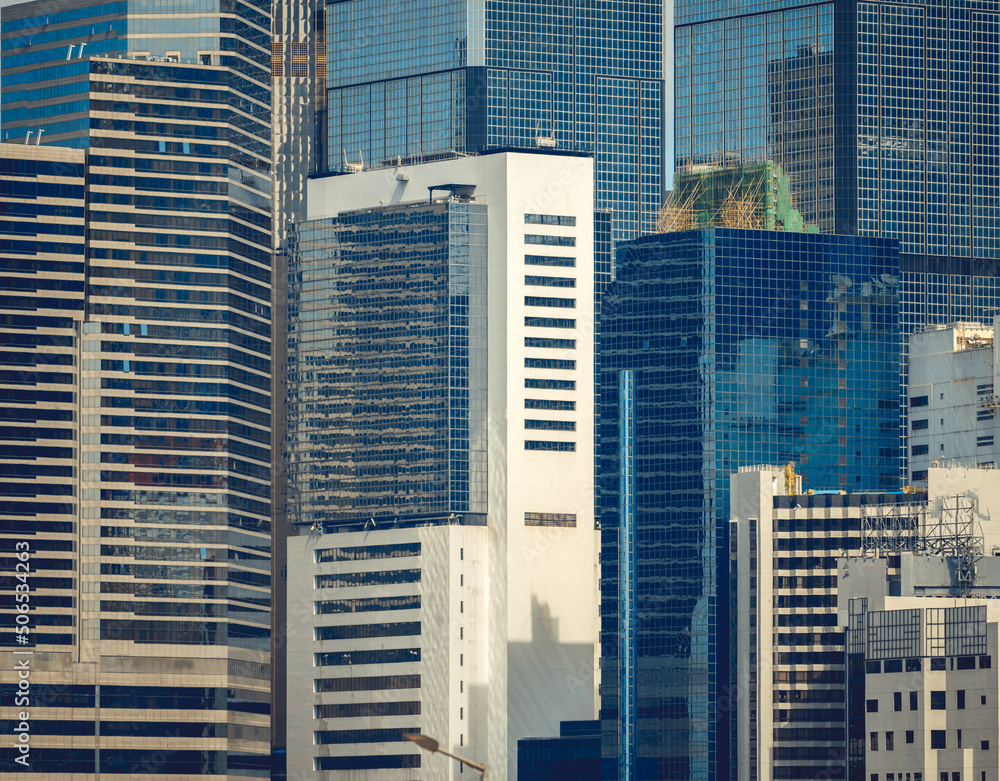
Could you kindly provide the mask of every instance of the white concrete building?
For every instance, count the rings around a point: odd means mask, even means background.
[[[459,764],[400,739],[404,731],[420,731],[454,752],[488,764],[493,780],[514,777],[517,739],[557,733],[560,721],[595,719],[598,533],[594,527],[594,383],[595,222],[592,159],[569,154],[501,153],[312,180],[308,197],[310,220],[299,229],[300,259],[293,258],[290,304],[289,517],[303,536],[289,539],[288,777],[446,779],[461,775]]]
[[[736,576],[738,673],[737,712],[739,781],[792,778],[859,778],[848,762],[850,712],[846,706],[845,686],[855,680],[844,658],[848,599],[853,596],[903,596],[950,607],[967,592],[1000,597],[1000,484],[993,469],[929,468],[926,492],[849,494],[837,491],[803,493],[797,476],[778,467],[747,467],[731,477],[731,514]],[[894,773],[915,770],[900,765]],[[901,781],[883,776],[877,781]],[[963,555],[968,565],[963,577]]]
[[[997,402],[995,390],[999,368],[994,360],[994,347],[999,318],[992,325],[957,323],[944,326],[931,326],[910,337],[909,360],[909,477],[912,484],[923,484],[927,478],[927,470],[934,465],[994,466],[997,461]]]

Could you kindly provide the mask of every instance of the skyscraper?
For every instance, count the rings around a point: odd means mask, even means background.
[[[595,708],[597,534],[593,522],[595,290],[607,271],[608,221],[593,208],[593,162],[586,154],[532,150],[383,168],[311,181],[308,220],[298,226],[289,284],[288,517],[300,535],[289,539],[290,596],[296,618],[289,626],[289,771],[333,778],[348,771],[368,771],[363,777],[405,779],[418,767],[422,779],[458,778],[458,766],[422,752],[401,735],[419,730],[454,752],[488,763],[491,778],[514,777],[518,739],[557,731],[560,720],[592,720]]]
[[[861,4],[845,0],[816,4],[786,2],[758,5],[716,1],[680,3],[675,8],[675,144],[677,168],[712,160],[771,158],[793,177],[800,211],[825,232],[892,238],[899,242],[903,283],[901,322],[905,334],[924,324],[987,319],[988,310],[1000,305],[995,181],[1000,160],[997,96],[992,86],[1000,69],[1000,57],[995,50],[996,20],[989,6],[952,4],[940,0],[913,6],[877,2]]]
[[[8,141],[67,145],[87,150],[87,259],[85,305],[73,348],[79,373],[75,482],[68,498],[77,526],[72,559],[73,642],[36,659],[35,680],[53,689],[32,716],[48,726],[65,720],[63,706],[79,707],[71,726],[47,727],[51,736],[89,728],[70,769],[80,774],[131,772],[262,776],[269,766],[271,292],[270,7],[266,2],[210,3],[189,16],[157,3],[31,2],[2,10],[3,133]],[[65,745],[41,733],[35,745],[41,750]]]
[[[601,476],[602,521],[601,652],[602,779],[722,779],[734,768],[730,671],[729,474],[747,464],[796,462],[807,484],[873,488],[897,486],[899,362],[897,249],[892,241],[874,239],[719,228],[646,237],[619,246],[618,272],[605,298],[603,316]]]
[[[623,5],[603,2],[586,5],[528,2],[484,4],[460,0],[432,3],[427,0],[350,0],[326,6],[327,84],[327,165],[330,171],[343,171],[354,165],[499,148],[549,146],[594,154],[597,207],[612,210],[615,241],[653,232],[662,197],[663,89],[663,3],[647,0]]]

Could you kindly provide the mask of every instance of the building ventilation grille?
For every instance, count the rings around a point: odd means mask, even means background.
[[[279,42],[272,42],[271,47],[271,69],[272,77],[284,77],[284,44]]]
[[[308,44],[303,42],[293,42],[290,44],[291,50],[291,70],[290,75],[293,77],[308,77],[309,73],[308,50]]]
[[[529,512],[525,512],[525,526],[553,527],[576,527],[577,523],[577,518],[576,514],[545,513]]]

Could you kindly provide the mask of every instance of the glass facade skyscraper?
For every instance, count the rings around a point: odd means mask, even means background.
[[[71,588],[73,643],[37,659],[36,673],[50,688],[31,713],[40,725],[63,721],[68,702],[77,708],[71,727],[52,727],[33,745],[56,758],[62,772],[267,776],[270,764],[271,290],[270,4],[258,1],[176,3],[63,1],[11,5],[2,13],[3,134],[7,141],[71,146],[87,151],[85,307],[72,349],[78,372],[74,486],[66,498],[78,523],[72,565],[78,576]]]
[[[793,176],[798,204],[807,222],[816,222],[824,232],[893,238],[899,242],[904,286],[902,322],[906,334],[923,324],[983,318],[997,304],[998,259],[996,187],[1000,150],[995,83],[1000,66],[996,45],[996,10],[988,3],[953,4],[939,0],[914,6],[847,0],[816,4],[777,0],[756,4],[734,0],[678,3],[675,13],[675,147],[677,168],[713,160],[771,158]]]
[[[512,147],[535,147],[537,137],[552,138],[558,148],[592,152],[595,158],[597,206],[612,210],[615,241],[653,232],[662,197],[663,2],[643,0],[625,5],[607,2],[580,5],[516,0],[430,2],[426,0],[347,0],[326,7],[328,145],[327,166],[335,172],[363,163]]]
[[[626,243],[618,249],[618,273],[605,298],[603,317],[601,468],[602,521],[601,640],[602,671],[602,779],[715,779],[728,777],[732,764],[729,597],[728,475],[747,464],[796,462],[807,485],[866,489],[897,486],[899,449],[899,268],[896,244],[888,240],[728,229],[662,234]]]

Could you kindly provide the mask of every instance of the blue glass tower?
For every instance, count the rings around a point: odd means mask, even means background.
[[[1000,304],[997,176],[1000,169],[1000,105],[995,86],[1000,69],[996,10],[988,2],[951,3],[939,0],[908,6],[878,2],[860,4],[852,0],[815,3],[775,0],[758,4],[737,0],[683,0],[675,8],[675,147],[677,168],[713,160],[771,158],[793,177],[799,209],[807,222],[818,224],[823,232],[893,238],[899,242],[903,290],[901,321],[905,334],[924,324],[983,319]]]
[[[553,139],[558,148],[593,152],[595,157],[598,207],[613,210],[615,241],[653,232],[662,197],[663,4],[655,0],[643,0],[625,5],[610,2],[576,3],[507,0],[430,2],[426,0],[346,0],[326,7],[328,140],[327,159],[330,170],[339,171],[350,165],[510,147],[533,147]]]
[[[728,475],[747,464],[796,462],[806,484],[864,490],[898,486],[899,430],[899,268],[896,244],[887,240],[727,229],[661,234],[625,243],[618,250],[618,273],[606,296],[603,313],[601,458],[602,530],[601,630],[602,680],[602,779],[723,779],[730,774],[730,702]]]

